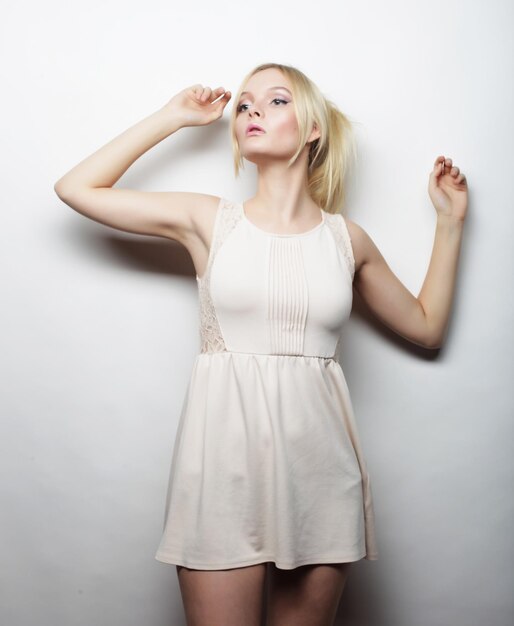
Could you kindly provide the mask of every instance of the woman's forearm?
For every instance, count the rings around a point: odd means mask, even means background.
[[[434,345],[440,345],[443,341],[447,328],[454,292],[464,224],[464,220],[438,216],[434,244],[427,274],[418,298],[425,312],[430,335],[433,339]]]
[[[57,181],[54,186],[55,191],[61,196],[82,188],[112,187],[130,166],[144,153],[183,126],[182,121],[170,115],[168,111],[160,109],[133,125],[79,163]]]

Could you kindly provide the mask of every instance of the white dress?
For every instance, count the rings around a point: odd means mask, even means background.
[[[322,222],[302,234],[273,234],[259,228],[246,217],[242,204],[221,197],[218,206],[205,276],[196,277],[199,291],[201,351],[195,359],[176,432],[166,500],[163,533],[155,558],[159,561],[199,569],[213,570],[240,567],[271,561],[284,570],[308,564],[378,559],[370,479],[361,447],[347,384],[336,354],[343,325],[350,316],[353,297],[354,256],[344,216],[321,211]]]

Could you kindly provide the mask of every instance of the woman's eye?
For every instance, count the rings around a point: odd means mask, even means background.
[[[237,112],[242,112],[244,107],[249,106],[246,104],[240,104],[237,108]],[[276,98],[271,101],[271,102],[275,102],[276,101],[281,102],[285,104],[288,102],[280,98]]]

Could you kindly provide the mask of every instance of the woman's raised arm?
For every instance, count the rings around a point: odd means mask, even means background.
[[[391,270],[379,250],[365,230],[352,221],[347,221],[353,246],[356,264],[354,287],[376,317],[395,332],[414,343],[427,348],[440,348],[444,340],[454,293],[462,236],[468,201],[468,191],[466,179],[457,166],[452,166],[452,160],[440,156],[436,160],[429,179],[429,194],[437,212],[437,222],[432,253],[426,277],[419,295],[415,297]]]
[[[54,190],[64,203],[90,219],[117,229],[138,234],[162,236],[183,241],[195,224],[195,212],[200,211],[209,195],[190,192],[148,192],[126,189],[113,189],[112,187],[134,161],[156,144],[183,127],[209,124],[222,116],[224,108],[232,95],[221,87],[215,90],[196,84],[178,93],[163,107],[129,128],[79,163],[55,183]]]

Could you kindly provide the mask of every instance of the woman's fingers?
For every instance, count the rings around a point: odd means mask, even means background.
[[[439,156],[435,161],[433,171],[431,172],[436,178],[440,176],[443,172],[443,170],[444,156]]]
[[[197,84],[193,86],[192,90],[196,99],[200,102],[206,101],[205,100],[208,94],[209,96],[211,91],[209,87],[205,87],[205,89],[201,84]]]
[[[444,163],[443,168],[443,173],[447,173],[452,170],[451,169],[452,164],[452,160],[447,158]]]
[[[222,86],[221,86],[217,88],[212,92],[210,100],[211,103],[218,99],[221,95],[227,93]]]
[[[439,156],[436,160],[434,166],[434,171],[437,176],[443,174],[448,173],[455,177],[459,174],[459,168],[453,165],[452,158],[446,158],[443,156]]]
[[[227,104],[230,99],[232,95],[230,91],[224,91],[223,89],[223,94],[222,98],[220,98],[219,102],[223,101],[225,105],[226,104]]]
[[[208,100],[211,94],[211,90],[208,86],[204,88],[201,95],[200,96],[200,101],[205,102]]]
[[[445,158],[444,156],[440,156],[435,160],[434,169],[432,173],[436,178],[446,173],[450,174],[457,184],[466,184],[466,178],[464,174],[460,172],[460,168],[453,165],[453,162],[451,158]]]
[[[434,164],[433,172],[432,172],[436,178],[440,176],[440,175],[444,173],[444,165],[445,157],[443,156],[438,156]]]
[[[200,84],[195,84],[194,86],[193,84],[192,90],[194,94],[195,98],[199,100],[201,95],[203,91],[203,86]]]
[[[212,103],[216,100],[222,95],[228,99],[230,99],[231,95],[229,91],[225,92],[225,89],[221,86],[213,90],[209,86],[203,87],[200,85],[195,86],[195,95],[198,101],[202,103]]]

